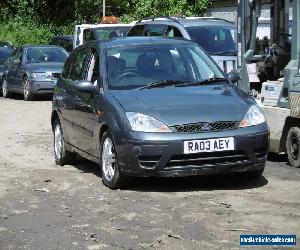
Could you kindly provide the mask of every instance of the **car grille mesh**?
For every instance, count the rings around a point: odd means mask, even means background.
[[[239,122],[233,121],[219,121],[217,122],[206,122],[194,123],[181,125],[177,125],[170,127],[177,132],[182,133],[192,133],[199,132],[197,133],[204,132],[213,132],[230,130],[238,128]]]

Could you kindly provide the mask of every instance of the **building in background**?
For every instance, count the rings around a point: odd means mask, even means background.
[[[236,21],[237,6],[238,0],[211,0],[212,4],[211,8],[208,9],[208,15],[211,16],[228,20],[235,23]],[[261,40],[264,36],[268,36],[270,39],[270,0],[262,0],[263,4],[262,7],[261,16],[259,19],[259,24],[257,30],[257,35]]]

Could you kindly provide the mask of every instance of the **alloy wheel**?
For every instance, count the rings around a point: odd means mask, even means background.
[[[2,92],[4,97],[8,96],[7,95],[7,83],[5,79],[3,79],[2,84],[3,82],[2,87]]]
[[[105,177],[108,181],[112,181],[113,177],[114,179],[115,171],[115,164],[116,162],[115,157],[114,148],[112,140],[108,137],[107,137],[104,142],[103,144],[102,155],[102,162],[103,172],[105,176]]]
[[[54,144],[55,154],[57,159],[61,159],[62,151],[62,134],[61,129],[59,124],[57,124],[54,131]]]
[[[27,100],[30,92],[30,88],[29,81],[28,80],[24,80],[24,96],[25,100]]]

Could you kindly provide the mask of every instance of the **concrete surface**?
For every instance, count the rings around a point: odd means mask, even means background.
[[[73,166],[57,167],[54,162],[52,139],[50,124],[51,103],[49,99],[30,102],[24,102],[19,96],[12,99],[0,99],[0,249],[184,249],[243,249],[239,245],[239,234],[297,234],[299,248],[300,226],[300,169],[294,169],[289,166],[285,156],[271,156],[268,162],[263,177],[256,180],[247,180],[236,177],[224,177],[218,176],[175,179],[137,179],[130,189],[111,191],[102,184],[98,166],[82,159]],[[270,247],[275,250],[281,247]]]

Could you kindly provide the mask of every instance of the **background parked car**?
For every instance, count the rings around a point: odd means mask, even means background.
[[[197,17],[175,18],[168,17],[170,18],[150,18],[138,21],[130,30],[126,36],[156,36],[179,37],[194,41],[201,46],[204,50],[210,54],[224,72],[227,73],[237,69],[237,51],[235,43],[236,39],[236,26],[230,22],[222,19],[206,17]]]
[[[129,24],[121,24],[117,23],[119,24],[87,24],[77,25],[75,26],[74,39],[74,43],[73,48],[75,48],[81,45],[86,42],[94,40],[107,40],[114,37],[125,37],[130,28],[133,26],[133,23]]]
[[[2,94],[2,79],[4,72],[4,64],[6,60],[7,60],[11,53],[13,49],[13,47],[10,43],[4,42],[0,42],[0,91]]]
[[[71,35],[59,35],[52,38],[49,44],[52,45],[54,45],[62,47],[68,52],[71,52],[73,49],[73,38],[75,38]]]
[[[35,95],[40,94],[53,94],[54,85],[59,77],[64,63],[69,55],[66,50],[60,47],[54,46],[30,45],[16,48],[13,51],[5,64],[4,73],[2,77],[2,89],[4,98],[8,98],[11,92],[17,93],[21,93],[24,95],[24,99],[28,101],[33,100]]]
[[[118,188],[128,180],[128,176],[183,176],[208,174],[244,172],[247,177],[260,177],[264,169],[267,154],[269,131],[263,115],[255,100],[235,86],[197,44],[179,39],[134,37],[114,39],[104,42],[94,41],[81,46],[74,50],[66,62],[62,74],[56,85],[53,98],[52,125],[54,136],[55,161],[60,166],[74,161],[74,152],[100,164],[103,183],[111,188]]]

